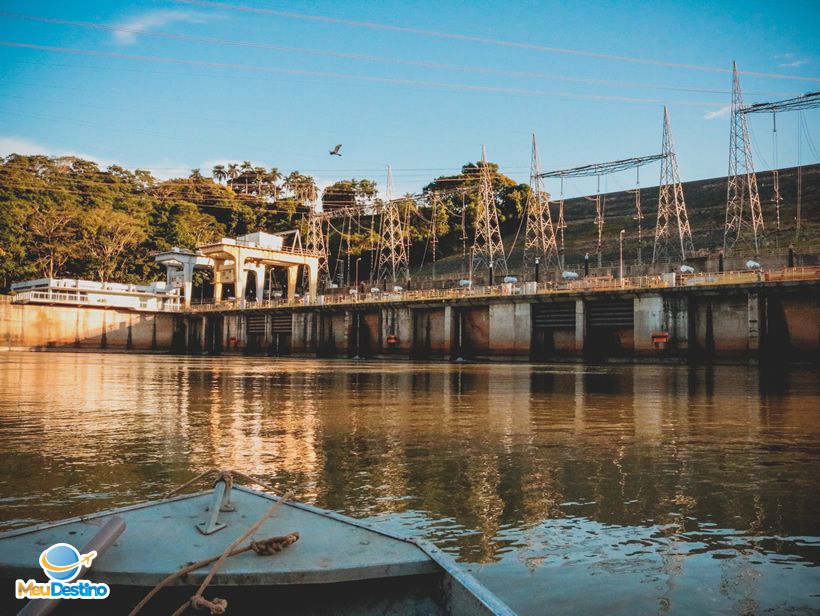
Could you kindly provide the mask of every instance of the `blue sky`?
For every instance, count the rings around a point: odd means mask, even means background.
[[[731,75],[726,72],[735,58],[741,71],[776,75],[741,75],[746,103],[780,99],[820,89],[820,3],[814,2],[448,2],[269,2],[237,0],[229,5],[201,1],[61,2],[47,0],[36,3],[0,3],[0,153],[74,153],[130,167],[148,168],[161,177],[186,174],[196,166],[208,171],[215,163],[250,159],[255,164],[313,174],[321,186],[344,177],[370,177],[383,185],[386,165],[393,166],[395,192],[416,191],[436,175],[455,173],[464,162],[480,159],[482,143],[504,172],[523,182],[528,178],[531,132],[536,132],[544,170],[659,152],[663,103],[669,106],[682,180],[725,175],[727,166]],[[798,113],[778,115],[778,166],[795,165],[798,157]],[[750,117],[756,168],[771,168],[773,160],[771,116]],[[820,110],[802,112],[809,138],[803,137],[801,162],[817,162],[814,150],[820,149]],[[602,190],[630,188],[636,179],[633,172],[605,177]],[[578,179],[565,187],[567,195],[589,192],[594,185]],[[659,170],[654,167],[641,171],[642,185],[656,184]],[[328,156],[328,148],[342,142],[342,158]]]

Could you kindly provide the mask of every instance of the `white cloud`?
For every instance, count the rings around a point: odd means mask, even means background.
[[[778,60],[783,60],[783,62],[778,64],[778,68],[795,68],[809,64],[809,60],[807,59],[796,58],[796,54],[789,52],[786,53],[778,54],[773,57]]]
[[[40,155],[52,157],[72,156],[95,162],[101,169],[105,169],[112,165],[118,165],[131,170],[139,168],[150,171],[155,178],[162,180],[181,177],[188,177],[193,167],[178,162],[165,159],[155,164],[141,165],[135,165],[65,148],[54,147],[36,142],[30,139],[10,136],[0,136],[0,156],[4,157],[11,154],[26,155]]]
[[[728,116],[731,111],[731,104],[728,104],[717,110],[711,111],[706,112],[703,116],[704,119],[709,120],[720,118]]]
[[[777,68],[796,68],[805,65],[809,63],[809,61],[805,59],[800,59],[789,62],[779,64]]]
[[[205,23],[212,18],[208,15],[196,12],[167,9],[161,9],[144,13],[130,18],[115,25],[116,29],[113,34],[115,41],[122,45],[130,45],[135,43],[139,34],[155,28],[159,28],[176,22],[198,24]]]
[[[7,156],[11,154],[28,155],[40,155],[57,157],[66,156],[71,156],[93,161],[97,163],[101,168],[105,168],[111,165],[117,164],[115,161],[94,155],[61,148],[56,148],[42,144],[37,143],[29,139],[14,137],[6,137],[0,136],[0,156]]]

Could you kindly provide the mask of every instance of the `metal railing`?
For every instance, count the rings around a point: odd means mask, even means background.
[[[282,308],[306,306],[327,306],[420,301],[499,297],[503,296],[566,295],[582,292],[604,292],[682,287],[734,285],[774,282],[820,280],[820,265],[776,270],[737,271],[718,273],[666,274],[619,278],[610,276],[554,282],[505,283],[500,285],[463,287],[439,289],[407,290],[392,292],[338,294],[318,296],[314,302],[304,296],[291,299],[281,298],[260,301],[230,300],[217,303],[204,303],[192,306],[188,310],[195,312],[224,311],[250,309]]]
[[[233,243],[215,242],[199,246],[197,249],[203,252],[203,256],[208,256],[205,251],[218,249],[224,246],[228,246],[240,248],[254,249],[271,252],[285,253],[299,256],[320,258],[321,254],[313,251],[309,251],[303,248],[299,247],[283,245],[279,248],[275,248],[266,246],[261,246],[253,242],[237,241]]]
[[[80,291],[31,290],[29,291],[22,291],[10,296],[10,301],[15,304],[38,303],[73,305],[106,307],[148,311],[160,311],[177,312],[182,310],[182,305],[178,300],[172,301],[159,299],[153,308],[148,301],[141,299],[136,302],[111,302],[105,297],[93,297]]]

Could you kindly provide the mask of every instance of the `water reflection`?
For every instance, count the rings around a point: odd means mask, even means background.
[[[579,607],[625,613],[678,610],[741,613],[760,610],[819,609],[820,558],[818,468],[819,459],[818,374],[811,370],[781,371],[773,380],[751,367],[476,365],[291,361],[241,358],[197,358],[49,353],[0,355],[0,529],[78,514],[157,496],[203,469],[216,466],[262,476],[305,501],[429,537],[476,568],[476,574],[523,612],[538,613],[547,600],[557,613]]]

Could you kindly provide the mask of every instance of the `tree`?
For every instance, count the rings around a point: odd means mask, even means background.
[[[268,180],[267,168],[258,166],[253,168],[253,172],[256,180],[257,186],[257,196],[263,196],[263,185],[265,185]]]
[[[280,172],[278,168],[272,167],[269,174],[269,179],[272,190],[272,195],[274,200],[278,200],[280,191],[280,187],[279,183],[284,179],[284,175]]]
[[[213,178],[218,182],[222,183],[221,182],[227,179],[228,174],[224,165],[218,164],[213,167],[212,174]]]
[[[235,180],[239,177],[240,173],[239,169],[239,165],[235,163],[229,163],[227,169],[226,173],[228,178],[228,184],[232,185]]]
[[[244,160],[240,168],[242,172],[242,176],[241,176],[244,180],[244,192],[246,195],[249,191],[249,181],[253,176],[253,166],[251,162],[247,160]]]
[[[298,205],[302,206],[315,201],[318,197],[318,189],[313,177],[301,174],[299,171],[293,171],[287,177],[285,181],[285,186],[290,192]]]
[[[144,227],[131,216],[124,212],[112,210],[107,211],[101,209],[93,212],[91,216],[84,219],[83,232],[87,248],[92,258],[92,264],[97,278],[101,281],[108,281],[112,279],[117,271],[121,269],[123,259],[129,258],[125,252],[136,246],[148,236]]]
[[[374,198],[378,187],[375,182],[367,179],[357,180],[355,178],[350,180],[341,180],[336,182],[325,189],[322,196],[323,209],[327,210],[340,207],[365,204]]]
[[[45,278],[56,278],[61,276],[68,261],[79,254],[80,245],[77,241],[81,211],[70,198],[57,196],[54,200],[50,198],[38,203],[28,221],[28,227],[32,237],[31,250],[34,254],[37,266]]]

